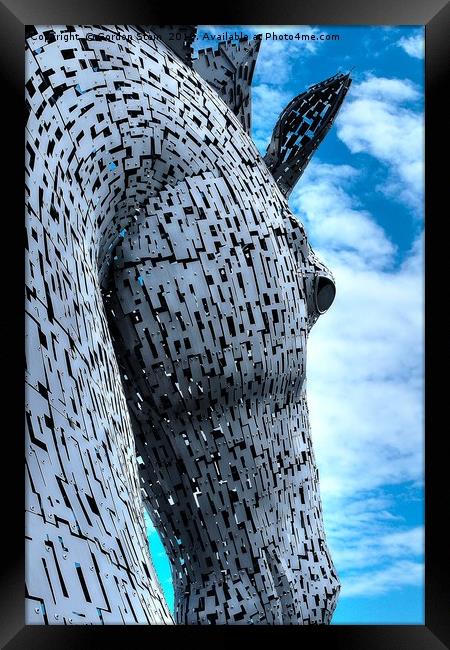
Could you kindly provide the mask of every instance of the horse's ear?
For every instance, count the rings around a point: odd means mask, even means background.
[[[331,127],[351,83],[350,74],[338,74],[311,87],[305,92],[294,98],[287,106],[281,114],[274,129],[271,140],[264,158],[267,165],[283,194],[288,197],[308,164],[313,154]]]
[[[148,28],[156,35],[188,66],[192,66],[192,61],[193,51],[192,44],[196,36],[197,28],[195,25],[149,25]]]
[[[257,35],[254,39],[250,40],[246,37],[241,38],[237,44],[230,41],[221,43],[216,51],[211,48],[198,51],[198,58],[193,60],[193,66],[196,72],[204,78],[230,108],[240,121],[245,131],[250,134],[251,126],[251,85],[256,62],[261,43],[261,35]]]

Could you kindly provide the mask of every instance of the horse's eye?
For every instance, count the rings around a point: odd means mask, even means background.
[[[323,276],[319,276],[316,280],[315,297],[316,307],[319,313],[323,313],[327,311],[333,302],[335,297],[336,291],[334,282],[330,278]]]

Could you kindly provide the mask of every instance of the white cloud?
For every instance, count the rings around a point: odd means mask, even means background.
[[[421,96],[417,89],[409,80],[393,79],[372,76],[352,87],[336,121],[338,137],[345,143],[352,153],[367,153],[387,166],[388,172],[387,183],[377,188],[389,196],[401,201],[421,215],[423,199],[423,178],[424,142],[423,119],[422,111],[411,108],[411,103],[419,100]]]
[[[315,40],[300,40],[295,38],[296,34],[309,37],[318,35],[326,32],[310,26],[258,26],[252,28],[254,34],[263,34],[263,39],[255,70],[255,81],[262,80],[267,84],[279,85],[292,81],[292,66],[299,57],[314,54],[325,41]],[[292,36],[292,40],[279,39],[283,35]],[[266,34],[275,35],[275,37],[266,38]]]
[[[299,40],[295,38],[297,34],[304,36],[317,36],[328,32],[310,26],[258,26],[247,28],[251,34],[263,34],[263,40],[257,61],[252,89],[253,138],[260,152],[264,154],[271,137],[272,131],[280,114],[294,95],[291,91],[287,92],[282,86],[292,82],[294,64],[298,63],[299,58],[305,58],[316,53],[326,41],[314,40]],[[276,39],[286,35],[292,36],[294,40]],[[305,90],[299,82],[297,94]],[[266,38],[267,34],[274,34],[274,37]],[[330,75],[336,71],[330,69]]]
[[[283,90],[264,84],[259,84],[252,88],[253,121],[252,130],[252,138],[260,152],[264,155],[272,134],[273,129],[280,114],[292,97]]]
[[[347,583],[341,592],[341,597],[358,597],[379,596],[399,589],[406,586],[414,586],[418,587],[423,585],[424,566],[421,562],[406,561],[400,561],[385,568],[369,572],[359,573],[349,578]]]
[[[416,100],[420,98],[420,93],[414,84],[408,79],[400,80],[402,79],[379,77],[370,76],[352,88],[351,96],[356,99],[368,99],[384,101],[391,101],[395,103],[406,101]]]
[[[307,169],[301,181],[294,190],[290,202],[291,206],[307,224],[310,239],[319,247],[326,248],[328,252],[339,251],[347,258],[348,267],[351,261],[359,266],[369,263],[377,267],[385,265],[391,258],[395,248],[388,239],[381,227],[376,224],[367,211],[355,207],[355,200],[345,190],[359,174],[358,170],[349,165],[337,165],[318,164],[312,161]]]
[[[405,528],[402,519],[391,514],[392,501],[383,497],[373,498],[349,500],[343,507],[333,507],[327,520],[327,535],[334,562],[340,574],[342,584],[341,597],[345,598],[374,596],[390,592],[405,586],[419,586],[423,583],[424,571],[422,560],[424,541],[424,526]]]
[[[320,486],[324,508],[325,527],[333,558],[342,582],[342,597],[377,595],[402,586],[422,583],[423,528],[406,529],[405,522],[392,513],[396,503],[383,495],[386,487],[410,482],[420,485],[423,478],[423,279],[422,238],[418,238],[402,264],[395,266],[396,250],[374,218],[350,192],[360,172],[350,165],[335,166],[313,161],[292,194],[290,203],[293,210],[305,224],[312,245],[319,257],[329,265],[336,279],[337,295],[330,311],[320,319],[311,332],[308,348],[307,386],[312,435],[320,476]],[[405,89],[390,84],[390,95],[406,94]]]
[[[419,59],[423,59],[425,55],[425,46],[423,33],[419,33],[408,37],[402,37],[397,43],[398,47],[402,48],[409,56]]]
[[[330,311],[318,321],[311,333],[308,350],[308,397],[314,441],[321,460],[322,475],[321,486],[324,494],[348,496],[359,490],[372,489],[384,484],[419,479],[422,471],[422,414],[423,337],[422,322],[423,306],[422,249],[419,240],[400,268],[394,267],[395,249],[383,230],[346,190],[357,173],[351,166],[333,166],[313,162],[292,195],[291,206],[305,224],[310,240],[319,256],[329,265],[335,276],[337,288],[336,299]]]
[[[334,562],[339,565],[341,571],[352,572],[362,569],[366,570],[382,565],[407,558],[414,560],[420,557],[423,551],[424,535],[424,526],[418,526],[411,528],[404,528],[401,518],[393,516],[389,510],[393,505],[392,501],[383,497],[357,499],[348,503],[345,512],[336,509],[330,515],[328,523],[328,531],[331,546],[335,547],[333,554]]]

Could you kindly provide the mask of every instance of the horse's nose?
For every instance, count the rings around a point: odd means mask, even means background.
[[[316,308],[320,315],[328,310],[335,298],[336,290],[333,280],[326,276],[320,275],[316,278],[314,293]]]

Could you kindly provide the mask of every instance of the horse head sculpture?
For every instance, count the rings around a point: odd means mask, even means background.
[[[251,83],[261,39],[230,42],[192,56],[195,27],[33,27],[27,38],[27,209],[27,362],[28,483],[27,494],[27,622],[66,623],[173,622],[148,554],[142,508],[146,507],[171,561],[175,594],[175,621],[190,624],[309,624],[330,622],[340,588],[326,544],[316,467],[309,428],[305,389],[307,335],[314,323],[331,305],[335,292],[332,274],[313,252],[302,224],[289,208],[287,198],[332,123],[350,85],[349,75],[336,75],[294,98],[279,117],[264,158],[251,139]],[[74,36],[62,44],[61,34]]]

